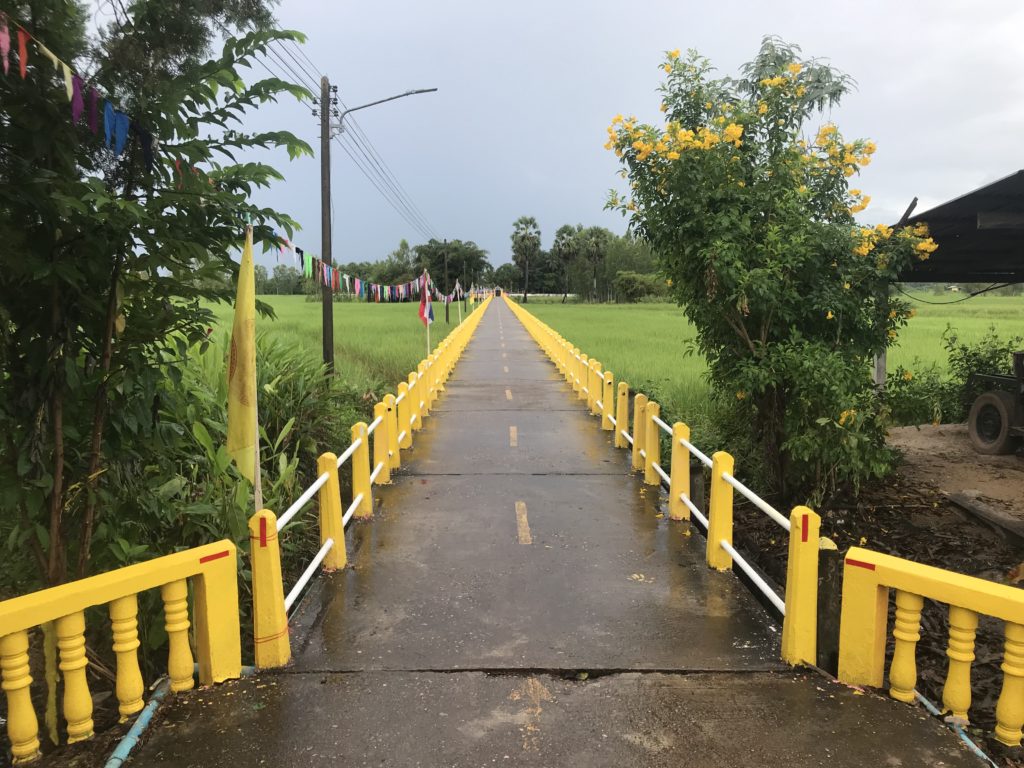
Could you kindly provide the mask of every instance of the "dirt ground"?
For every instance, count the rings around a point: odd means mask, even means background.
[[[978,454],[972,449],[966,424],[893,428],[889,433],[889,443],[900,450],[904,455],[901,473],[909,485],[931,486],[948,495],[961,494],[1013,516],[1024,526],[1024,458],[1021,454],[1004,456],[986,456]]]

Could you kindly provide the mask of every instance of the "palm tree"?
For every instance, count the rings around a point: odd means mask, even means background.
[[[564,225],[557,230],[551,252],[553,256],[562,262],[564,277],[564,290],[562,303],[566,303],[569,284],[569,268],[579,254],[579,245],[578,234],[583,230],[582,225],[577,225],[575,229],[570,225]]]
[[[538,255],[540,250],[541,234],[535,217],[522,216],[514,222],[514,229],[511,236],[512,244],[512,257],[515,264],[521,268],[524,274],[523,303],[527,303],[528,292],[529,264],[530,260]]]
[[[581,231],[578,236],[580,242],[579,251],[593,266],[593,277],[592,300],[597,301],[597,281],[598,267],[603,263],[608,245],[612,236],[607,229],[597,226],[593,226]]]

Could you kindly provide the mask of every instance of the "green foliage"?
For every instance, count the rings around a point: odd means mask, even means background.
[[[528,302],[530,262],[539,256],[541,248],[541,233],[535,218],[526,216],[522,216],[514,222],[511,238],[512,244],[512,258],[515,265],[522,271],[523,279],[523,303]]]
[[[636,302],[646,298],[660,298],[668,295],[669,290],[665,280],[659,274],[641,274],[630,271],[621,271],[616,275],[613,285],[617,301]]]
[[[684,59],[670,51],[662,66],[668,75],[661,87],[666,123],[663,128],[617,117],[609,129],[609,147],[621,158],[632,193],[626,200],[613,193],[608,204],[630,217],[631,227],[658,252],[662,273],[672,280],[672,294],[696,328],[696,348],[708,360],[710,381],[752,423],[750,453],[757,453],[769,473],[763,482],[793,499],[818,498],[885,472],[892,459],[884,444],[885,407],[872,394],[868,372],[872,356],[892,343],[910,315],[909,306],[888,296],[888,286],[914,258],[926,258],[936,248],[922,230],[858,229],[852,216],[869,200],[847,180],[869,161],[875,145],[864,140],[844,141],[835,125],[826,124],[810,138],[804,132],[824,107],[837,105],[849,80],[818,60],[800,60],[798,49],[769,38],[739,78],[713,79],[711,63],[692,52]]]
[[[301,89],[273,79],[246,83],[242,75],[274,40],[300,37],[294,33],[261,30],[226,40],[221,55],[205,60],[212,25],[264,19],[262,3],[200,2],[187,14],[167,13],[166,4],[137,0],[95,41],[86,38],[81,7],[58,0],[16,2],[10,13],[36,30],[57,55],[76,66],[89,65],[97,85],[137,121],[161,140],[155,168],[147,170],[139,140],[117,158],[82,125],[72,125],[62,80],[43,58],[30,62],[28,78],[0,77],[0,237],[12,258],[0,277],[0,441],[0,478],[6,519],[15,519],[46,583],[88,573],[92,554],[110,551],[107,542],[92,542],[130,476],[119,475],[121,462],[139,462],[158,431],[157,404],[166,382],[180,383],[184,358],[203,340],[212,315],[201,301],[230,299],[243,218],[252,217],[258,238],[269,244],[274,228],[291,234],[294,224],[288,216],[250,204],[251,192],[281,177],[266,164],[233,160],[250,148],[286,148],[292,156],[310,152],[309,146],[285,131],[246,135],[223,130],[243,126],[246,113],[284,93],[301,94]]]

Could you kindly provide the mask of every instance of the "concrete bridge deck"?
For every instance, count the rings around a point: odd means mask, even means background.
[[[401,473],[384,493],[374,520],[351,531],[351,568],[315,582],[292,623],[294,662],[283,671],[177,697],[131,763],[141,766],[603,766],[972,766],[978,763],[941,725],[905,705],[838,685],[812,672],[791,670],[778,661],[779,630],[733,574],[710,571],[704,563],[704,540],[687,525],[657,518],[656,497],[629,473],[626,453],[615,451],[502,300],[493,302]]]

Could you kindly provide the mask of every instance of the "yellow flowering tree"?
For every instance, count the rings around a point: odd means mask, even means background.
[[[837,104],[850,85],[849,79],[820,61],[801,59],[798,48],[767,37],[756,57],[734,78],[715,78],[709,61],[694,52],[669,51],[661,65],[663,125],[644,124],[633,117],[615,116],[605,146],[620,158],[629,193],[610,192],[608,206],[626,214],[632,228],[655,248],[674,296],[697,330],[696,344],[708,361],[715,392],[725,393],[729,406],[752,424],[753,447],[779,490],[789,497],[815,498],[887,472],[892,460],[884,445],[885,407],[872,391],[868,368],[873,355],[892,343],[911,313],[907,305],[889,296],[889,285],[912,260],[927,258],[936,247],[923,228],[860,227],[853,218],[871,199],[850,183],[876,152],[871,140],[845,140],[835,124],[820,121],[824,110]]]

